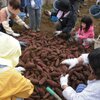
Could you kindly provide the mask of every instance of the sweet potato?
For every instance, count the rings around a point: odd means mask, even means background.
[[[43,77],[39,82],[40,85],[43,85],[46,81],[47,77]]]
[[[59,84],[52,80],[48,79],[47,78],[47,83],[51,86],[55,87],[59,87]]]

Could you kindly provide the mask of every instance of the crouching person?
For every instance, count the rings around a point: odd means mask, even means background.
[[[69,68],[73,68],[76,64],[80,63],[83,64],[81,63],[86,64],[90,64],[91,68],[91,80],[88,80],[88,82],[86,83],[88,83],[87,87],[82,85],[78,86],[77,90],[75,91],[72,87],[68,86],[68,75],[69,77],[68,73],[66,76],[62,76],[60,79],[60,81],[62,89],[64,89],[63,92],[63,96],[68,100],[100,100],[100,48],[98,48],[94,50],[88,54],[82,54],[80,57],[71,59],[67,59],[61,62],[62,64],[66,64],[69,65]],[[77,91],[79,90],[80,90],[81,88],[81,92]],[[83,92],[82,90],[83,87]],[[90,79],[90,77],[88,78]],[[80,89],[78,89],[79,87]]]
[[[67,40],[71,39],[70,38],[72,29],[74,28],[77,17],[74,11],[71,10],[71,5],[69,0],[56,0],[54,4],[54,6],[58,11],[56,17],[57,15],[58,21],[55,22],[56,29],[55,33],[54,31],[55,36],[60,36]]]
[[[19,60],[20,55],[21,57],[21,48],[18,40],[17,40],[11,36],[6,34],[2,32],[0,32],[0,48],[1,46],[0,51],[0,100],[17,100],[18,97],[19,98],[23,98],[22,100],[25,98],[28,98],[33,92],[34,87],[30,81],[31,80],[26,79],[25,77],[21,75],[20,71],[24,69],[24,68],[19,70],[14,67],[18,64]],[[18,99],[19,100],[21,99]]]
[[[29,29],[29,26],[23,21],[21,19],[18,15],[20,12],[20,2],[17,0],[10,0],[7,7],[2,8],[0,11],[0,31],[4,32],[8,34],[16,37],[20,36],[20,34],[19,33],[15,33],[12,29],[11,27],[13,26],[13,20],[20,25],[24,26],[26,29]]]

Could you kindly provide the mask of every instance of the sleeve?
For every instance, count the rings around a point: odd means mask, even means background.
[[[92,27],[90,27],[90,29],[82,35],[79,35],[79,38],[82,39],[93,38],[94,36],[94,28]]]
[[[22,26],[25,26],[27,24],[17,15],[14,19],[16,23]]]
[[[90,54],[86,53],[88,54],[83,54],[79,57],[81,57],[83,61],[83,64],[89,64],[88,55]]]
[[[64,33],[70,33],[72,29],[73,28],[74,28],[76,20],[75,19],[73,15],[73,17],[69,16],[71,17],[67,19],[66,27],[61,31]]]
[[[15,33],[14,32],[10,26],[9,25],[8,21],[3,21],[2,24],[3,28],[5,29],[6,33],[11,34]]]
[[[12,82],[13,80],[12,85],[13,88],[11,88],[11,91],[9,90],[11,93],[12,91],[12,93],[15,97],[26,98],[28,97],[33,93],[34,87],[30,81],[30,80],[27,79],[19,73],[20,72],[15,71],[15,74],[13,75]]]
[[[65,99],[68,100],[86,100],[86,95],[85,94],[81,92],[82,93],[76,93],[76,92],[72,87],[68,86],[68,87],[64,89],[62,93]]]

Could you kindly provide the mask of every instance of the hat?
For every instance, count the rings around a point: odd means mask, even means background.
[[[70,1],[68,0],[55,0],[54,4],[53,5],[55,9],[68,12],[70,9]]]
[[[10,67],[14,67],[18,64],[19,60],[19,58],[21,55],[21,48],[18,40],[9,35],[6,34],[2,32],[0,32],[0,64],[2,65],[6,65]]]

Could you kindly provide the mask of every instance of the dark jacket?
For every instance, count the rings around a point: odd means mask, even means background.
[[[71,11],[70,12],[66,17],[61,17],[59,20],[59,21],[61,24],[61,26],[59,26],[58,25],[57,30],[61,30],[64,34],[65,33],[69,34],[71,32],[72,28],[74,28],[77,18],[76,14]]]

